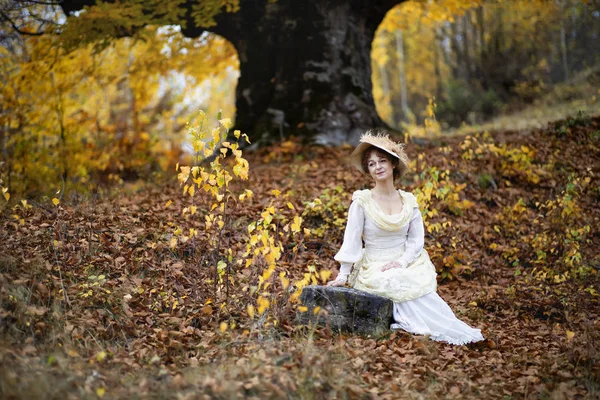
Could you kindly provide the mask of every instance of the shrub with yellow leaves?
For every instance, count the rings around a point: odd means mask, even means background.
[[[223,245],[223,238],[235,229],[234,224],[238,226],[243,219],[232,220],[233,210],[253,197],[253,192],[240,182],[248,180],[249,165],[237,143],[227,142],[228,132],[232,125],[230,118],[219,118],[218,127],[207,129],[207,117],[200,111],[198,124],[188,126],[194,150],[194,166],[177,165],[178,180],[183,189],[183,195],[191,199],[191,203],[182,209],[183,216],[194,225],[188,229],[175,225],[169,246],[175,251],[203,249],[195,253],[199,258],[196,265],[210,268],[212,275],[209,283],[213,289],[211,303],[221,303],[221,309],[229,302],[231,293],[241,296],[248,302],[246,308],[248,316],[264,327],[277,325],[282,308],[289,301],[292,290],[287,272],[280,267],[284,261],[293,261],[299,247],[303,246],[304,238],[310,234],[310,230],[303,227],[303,218],[289,199],[289,194],[276,189],[270,192],[273,196],[257,218],[246,225],[245,233],[240,236],[245,252],[236,256],[231,248]],[[152,305],[167,311],[173,302],[169,301],[165,309],[164,295]],[[233,135],[237,140],[248,140],[246,135],[236,130]],[[238,183],[236,194],[232,189],[233,182]],[[291,248],[284,248],[284,243],[292,243]],[[198,221],[204,229],[197,229]],[[171,206],[171,201],[165,207]]]
[[[185,230],[179,226],[175,227],[169,244],[173,250],[182,245],[190,245],[193,249],[196,243],[203,248],[199,265],[203,267],[209,267],[213,272],[211,281],[214,291],[213,295],[215,299],[224,292],[226,302],[229,292],[229,286],[233,279],[231,268],[233,260],[232,250],[221,245],[224,232],[230,220],[229,207],[237,207],[238,203],[248,200],[253,195],[250,190],[244,189],[242,193],[233,193],[229,186],[234,180],[243,181],[248,180],[249,162],[243,158],[239,143],[233,143],[227,140],[232,123],[231,119],[218,117],[217,126],[211,129],[208,126],[206,113],[200,111],[197,125],[188,124],[187,129],[191,137],[194,151],[194,166],[177,166],[178,180],[183,189],[183,195],[191,198],[191,204],[183,209],[182,213],[187,220],[200,217],[205,229],[199,230],[194,227]],[[237,140],[244,140],[249,143],[247,135],[235,130],[232,136]]]
[[[339,185],[332,189],[327,188],[316,198],[313,201],[305,203],[305,209],[302,216],[306,218],[312,233],[317,237],[327,239],[337,240],[343,236],[343,230],[346,224],[348,205],[350,201],[350,194],[343,187]]]
[[[298,248],[303,245],[304,238],[311,234],[310,230],[302,227],[303,219],[297,212],[296,207],[288,200],[289,194],[283,194],[277,189],[271,192],[273,197],[261,213],[259,219],[250,223],[247,227],[248,236],[247,237],[244,268],[252,268],[256,280],[249,288],[250,295],[256,298],[256,307],[252,304],[247,307],[248,315],[252,318],[258,314],[261,326],[277,325],[281,307],[289,301],[290,281],[286,271],[281,270],[280,265],[284,254],[293,260]],[[284,249],[284,243],[294,243],[293,249]],[[273,290],[278,281],[281,286],[281,290]],[[270,315],[264,314],[270,309]]]
[[[489,249],[500,254],[515,270],[515,275],[525,274],[528,266],[533,267],[527,274],[536,280],[558,283],[571,278],[584,277],[593,272],[592,268],[584,262],[580,247],[589,239],[591,228],[582,217],[582,208],[578,201],[581,191],[587,190],[591,182],[590,176],[581,177],[571,174],[565,187],[555,199],[533,204],[527,204],[520,198],[515,204],[506,206],[494,217],[492,227],[495,236],[508,243],[502,246],[492,242]],[[533,224],[540,227],[536,233],[530,233],[529,226]]]

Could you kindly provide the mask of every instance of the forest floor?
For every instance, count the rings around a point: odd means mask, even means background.
[[[401,182],[404,189],[419,193],[426,216],[426,246],[439,273],[439,292],[461,320],[482,330],[487,341],[458,347],[397,331],[378,339],[336,334],[325,328],[310,329],[293,325],[296,306],[289,291],[304,277],[338,269],[332,258],[341,243],[344,216],[353,190],[369,187],[369,181],[345,163],[351,148],[304,147],[294,140],[244,155],[250,163],[250,180],[230,187],[235,194],[247,187],[254,192],[249,202],[232,204],[216,242],[204,218],[213,211],[197,191],[198,215],[182,214],[191,204],[176,181],[163,187],[152,183],[123,189],[114,196],[71,196],[55,206],[49,199],[18,203],[2,211],[0,222],[0,397],[4,399],[154,398],[185,399],[221,398],[376,399],[482,398],[487,399],[540,398],[555,399],[598,398],[600,394],[600,257],[597,250],[600,246],[600,117],[579,115],[536,129],[440,139],[432,143],[407,145],[413,171]],[[270,308],[261,310],[255,291],[261,265],[238,266],[248,242],[248,226],[272,206],[273,219],[282,225],[301,214],[308,231],[300,239],[278,229],[283,251],[278,268],[261,288]],[[199,236],[173,246],[177,229],[198,228]],[[229,255],[222,267],[214,267],[219,255]],[[309,203],[318,197],[323,206],[311,209]]]

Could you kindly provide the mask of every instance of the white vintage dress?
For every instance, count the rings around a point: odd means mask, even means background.
[[[393,314],[395,322],[390,328],[395,329],[402,329],[410,333],[428,335],[431,339],[456,344],[463,344],[484,340],[480,330],[472,328],[457,318],[447,304],[436,292],[437,285],[435,268],[424,248],[424,230],[423,223],[416,199],[411,193],[399,190],[404,205],[400,214],[387,215],[373,198],[370,190],[354,191],[342,247],[334,258],[342,264],[342,268],[348,269],[353,264],[352,272],[349,277],[349,283],[353,288],[388,298],[394,301]],[[382,272],[381,267],[392,260],[401,264],[402,268],[390,269]]]

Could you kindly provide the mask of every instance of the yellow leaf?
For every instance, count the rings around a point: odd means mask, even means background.
[[[280,274],[280,279],[282,283],[283,288],[284,290],[288,288],[290,282],[288,278]]]
[[[192,184],[189,188],[188,192],[191,198],[192,197],[193,197],[195,193],[195,186],[193,185]]]
[[[288,202],[287,205],[288,208],[292,210],[293,210],[295,209],[292,203],[290,202]]]
[[[319,312],[321,308],[320,306],[316,306],[313,310],[313,314],[315,315]]]
[[[239,139],[241,134],[241,131],[239,130],[235,130],[234,133],[234,137],[235,135],[236,139]]]
[[[170,246],[172,250],[173,249],[176,247],[177,243],[177,238],[173,237],[170,242]]]
[[[106,358],[107,354],[105,351],[102,351],[96,354],[96,360],[99,362],[101,362]]]
[[[255,307],[253,305],[249,304],[247,307],[248,315],[251,317],[249,318],[254,318],[255,312]]]
[[[261,296],[259,296],[257,300],[258,306],[258,311],[259,315],[262,315],[266,310],[269,306],[270,304],[269,300]]]
[[[219,327],[219,328],[221,332],[225,332],[227,330],[228,326],[229,325],[225,322],[221,322],[220,326]]]
[[[184,166],[180,167],[180,169],[181,172],[178,174],[178,181],[181,183],[183,183],[187,181],[189,177],[190,171],[190,167],[188,166]]]
[[[168,200],[164,207],[165,208],[167,208],[173,203],[172,200]]]
[[[303,312],[304,312],[308,311],[308,307],[304,306],[298,306],[298,311]]]
[[[53,197],[52,202],[55,206],[58,206],[60,202],[60,200],[56,198],[54,198]]]
[[[302,221],[302,217],[296,216],[294,216],[294,220],[292,224],[291,225],[292,232],[296,233],[300,232],[301,225]]]
[[[233,125],[231,119],[229,118],[224,118],[218,121],[226,130],[229,130],[232,126]],[[238,134],[238,136],[235,137],[239,137],[239,133]],[[234,133],[235,135],[235,132]]]
[[[219,128],[215,128],[212,130],[212,134],[213,142],[215,145],[220,142],[220,130]]]
[[[102,388],[97,388],[96,391],[97,396],[101,398],[105,395],[106,391],[106,389],[101,387]]]
[[[570,342],[571,342],[575,335],[575,333],[571,331],[567,330],[566,331],[567,341]]]
[[[270,192],[274,195],[275,195],[276,199],[277,198],[280,196],[281,192],[280,190],[275,189]]]
[[[331,276],[332,272],[328,270],[321,270],[319,273],[321,281],[325,284]]]
[[[67,354],[71,357],[80,357],[79,353],[75,350],[73,349],[69,349],[67,352]]]

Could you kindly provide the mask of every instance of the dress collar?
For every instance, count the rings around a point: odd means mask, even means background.
[[[373,222],[381,229],[389,231],[397,231],[405,225],[410,222],[413,213],[414,201],[414,196],[407,192],[397,189],[403,201],[403,207],[400,213],[389,215],[385,213],[381,207],[372,196],[371,190],[356,191],[352,199],[360,201],[366,213]]]

